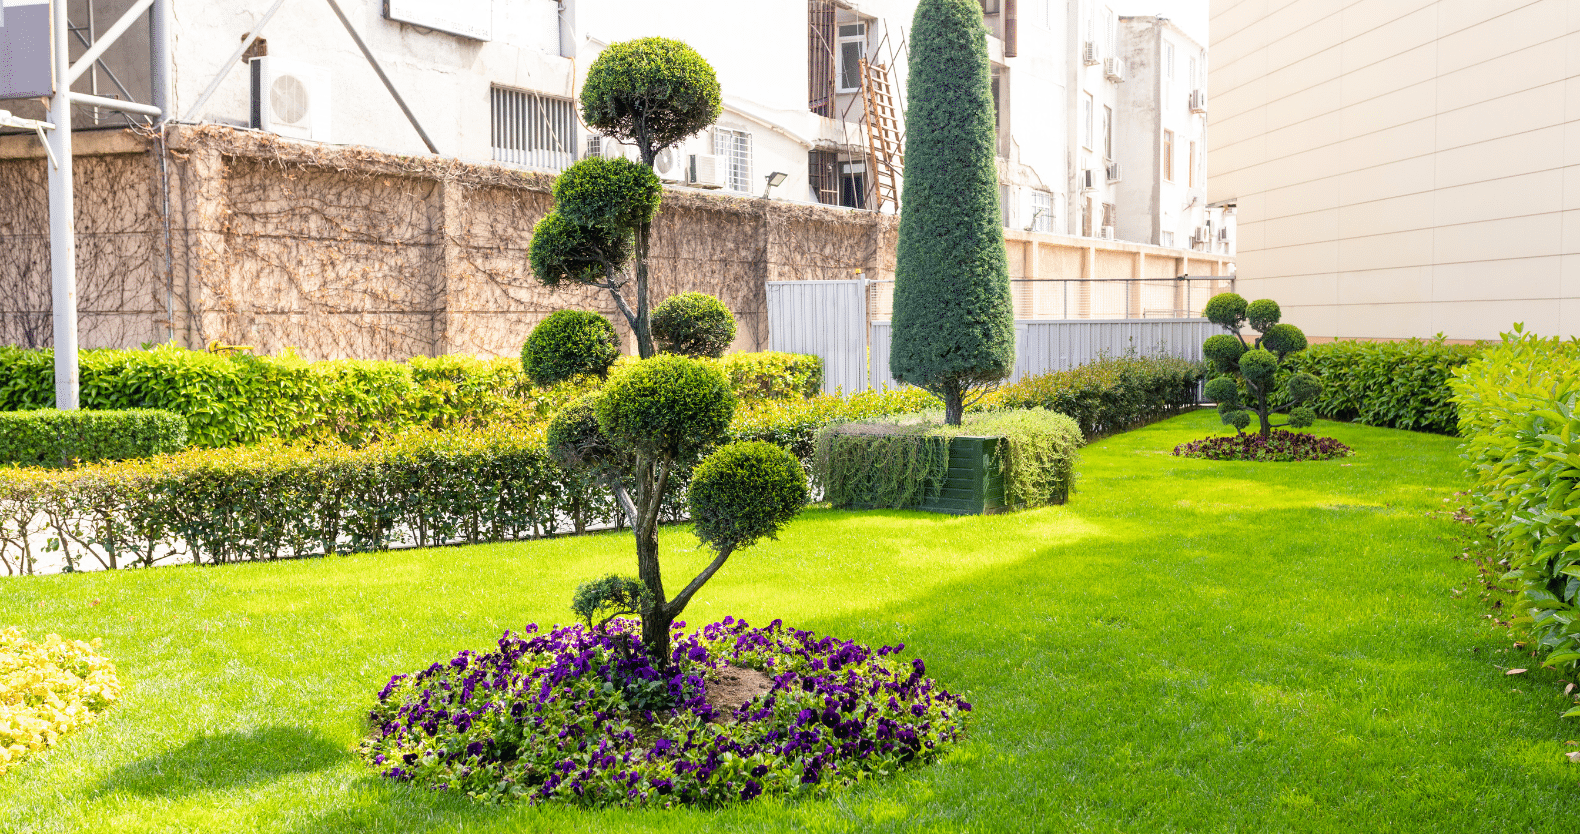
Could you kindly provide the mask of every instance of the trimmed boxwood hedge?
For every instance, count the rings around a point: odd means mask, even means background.
[[[147,409],[118,411],[58,410],[52,408],[0,413],[0,464],[49,467],[65,467],[77,462],[115,461],[176,452],[186,448],[187,427],[185,418],[171,412]]]
[[[1453,434],[1458,432],[1459,413],[1450,384],[1456,371],[1482,354],[1483,345],[1447,344],[1441,337],[1431,340],[1414,339],[1398,342],[1372,342],[1348,341],[1313,345],[1290,357],[1285,370],[1290,374],[1304,372],[1316,375],[1323,382],[1322,392],[1308,403],[1319,416],[1384,427]]]

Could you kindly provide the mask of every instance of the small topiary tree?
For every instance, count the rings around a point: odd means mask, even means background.
[[[721,110],[721,93],[714,70],[697,52],[682,42],[664,38],[647,38],[609,45],[590,66],[581,97],[583,119],[592,129],[637,146],[642,162],[598,157],[581,160],[563,172],[554,185],[555,209],[535,226],[529,254],[535,276],[548,287],[566,281],[607,289],[632,328],[642,359],[656,355],[649,325],[648,285],[651,227],[663,190],[652,168],[658,153],[713,124]],[[627,262],[634,261],[634,282],[626,276]]]
[[[522,348],[521,359],[524,374],[537,385],[546,387],[581,375],[595,375],[604,379],[619,355],[618,338],[613,325],[603,316],[593,312],[574,310],[562,310],[554,312],[533,328]]]
[[[970,392],[998,382],[1012,371],[1015,351],[1013,311],[999,201],[999,179],[995,160],[997,139],[987,43],[981,4],[973,0],[920,0],[912,30],[903,194],[897,253],[890,369],[896,380],[926,389],[944,401],[946,423],[960,425]]]
[[[651,321],[652,332],[657,348],[662,352],[697,357],[721,358],[734,340],[736,331],[735,320],[729,309],[717,298],[700,292],[687,292],[667,298],[653,309]]]
[[[1217,403],[1223,423],[1243,433],[1254,413],[1259,421],[1259,433],[1266,438],[1275,427],[1303,428],[1314,424],[1315,412],[1303,404],[1321,393],[1322,383],[1310,373],[1291,373],[1280,385],[1278,373],[1288,357],[1308,346],[1303,332],[1295,325],[1280,323],[1281,312],[1277,303],[1267,298],[1249,303],[1236,293],[1222,293],[1209,300],[1203,314],[1228,332],[1210,337],[1203,343],[1203,354],[1217,375],[1205,385],[1206,396]],[[1262,334],[1249,344],[1240,330],[1247,323]],[[1276,413],[1288,413],[1288,421],[1274,425],[1270,420]]]

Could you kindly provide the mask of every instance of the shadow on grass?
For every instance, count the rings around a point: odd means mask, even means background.
[[[126,765],[108,776],[98,789],[100,793],[123,791],[148,796],[173,796],[256,785],[289,775],[326,769],[351,756],[351,752],[312,731],[296,727],[272,726],[257,729],[247,733],[228,733],[194,738],[178,748]]]

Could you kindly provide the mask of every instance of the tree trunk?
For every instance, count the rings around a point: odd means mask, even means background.
[[[669,663],[669,628],[674,616],[668,612],[659,560],[657,530],[659,513],[667,481],[669,462],[654,460],[646,454],[638,455],[636,470],[636,511],[632,523],[636,546],[639,577],[651,596],[651,605],[642,612],[643,642],[657,669],[665,669]]]
[[[963,386],[957,382],[951,381],[943,384],[943,399],[945,407],[945,421],[947,425],[958,426],[963,422],[964,396]]]
[[[643,359],[650,358],[656,354],[650,329],[648,253],[651,235],[651,223],[644,222],[637,227],[635,239],[636,298],[636,313],[633,328],[638,346],[639,357]]]

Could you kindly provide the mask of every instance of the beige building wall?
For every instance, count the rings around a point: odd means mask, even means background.
[[[1580,3],[1575,0],[1212,0],[1209,200],[1238,202],[1238,287],[1246,297],[1273,297],[1310,336],[1321,338],[1397,338],[1441,334],[1458,339],[1494,338],[1516,321],[1541,334],[1580,335]]]

